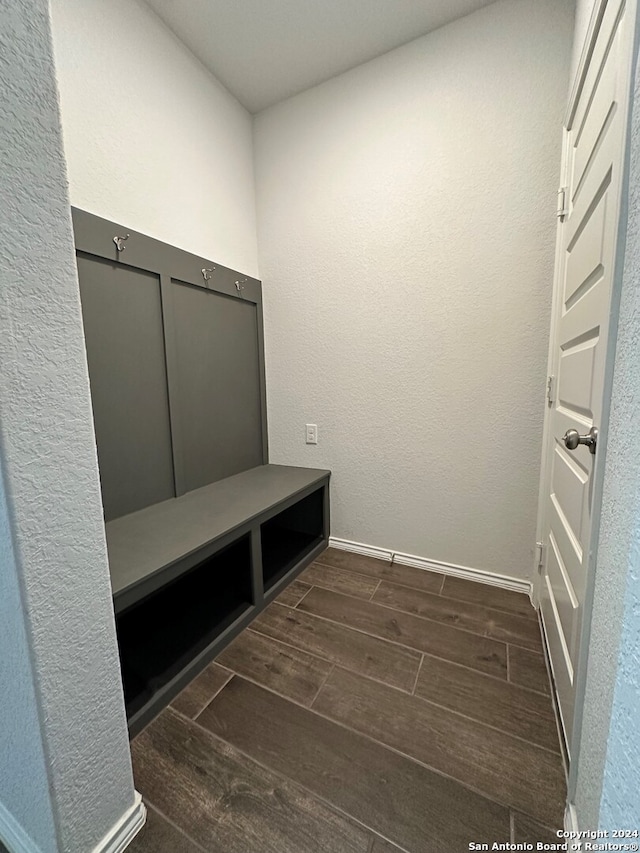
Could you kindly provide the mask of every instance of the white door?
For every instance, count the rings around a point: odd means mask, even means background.
[[[550,390],[545,428],[539,524],[543,553],[539,598],[566,743],[570,751],[574,714],[576,681],[586,587],[591,567],[590,552],[593,528],[597,522],[597,500],[604,446],[594,449],[583,443],[573,447],[578,435],[588,437],[592,428],[600,429],[607,406],[606,387],[615,336],[615,274],[626,143],[635,3],[630,0],[600,0],[594,13],[593,24],[564,129],[563,176],[565,212],[558,226],[550,353]]]

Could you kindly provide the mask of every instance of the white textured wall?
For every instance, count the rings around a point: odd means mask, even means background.
[[[9,833],[24,835],[42,851],[55,850],[56,840],[53,808],[49,798],[48,778],[26,628],[15,552],[14,552],[2,472],[0,472],[0,650],[0,684],[4,686],[0,691],[0,851],[2,840],[9,844]],[[4,3],[0,2],[0,13]]]
[[[53,0],[53,28],[65,147],[69,173],[71,204],[255,277],[257,272],[251,117],[142,1],[130,0]]]
[[[255,122],[256,168],[260,267],[264,282],[271,461],[332,468],[332,535],[438,560],[521,577],[530,574],[534,541],[555,236],[555,198],[559,173],[561,121],[566,102],[574,7],[570,0],[503,0],[257,115]],[[304,445],[304,423],[319,424],[319,446]]]
[[[0,834],[6,829],[7,814],[44,853],[89,853],[135,802],[117,652],[75,260],[46,0],[0,0],[0,115],[9,119],[0,123],[0,450],[3,484],[0,495],[0,619],[1,628],[0,753]]]
[[[598,547],[584,708],[577,768],[575,803],[580,829],[637,827],[640,810],[640,460],[637,444],[640,415],[640,76],[636,76],[630,143],[629,197],[625,255],[605,472],[600,537]]]

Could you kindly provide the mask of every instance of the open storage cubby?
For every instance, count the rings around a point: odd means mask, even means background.
[[[324,540],[324,488],[320,488],[295,503],[263,523],[260,528],[262,559],[263,581],[265,591],[270,588]]]
[[[117,629],[127,714],[130,718],[153,698],[157,692],[183,671],[185,667],[206,650],[221,633],[252,606],[251,561],[250,536],[247,534],[227,547],[204,560],[187,572],[117,615]]]

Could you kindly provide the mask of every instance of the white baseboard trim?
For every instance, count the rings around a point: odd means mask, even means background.
[[[579,851],[583,849],[583,845],[578,841],[575,840],[580,838],[577,816],[577,813],[574,805],[570,803],[567,803],[564,816],[564,827],[565,831],[573,835],[567,839],[568,843],[567,851]]]
[[[380,559],[391,561],[393,554],[391,551],[381,548],[332,537],[329,537],[329,543],[330,547]]]
[[[528,581],[459,565],[440,562],[417,556],[337,538],[330,537],[329,542],[330,546],[339,549],[421,569],[459,577],[518,592],[525,593],[531,598],[532,594],[532,583]]]
[[[41,849],[28,835],[24,829],[7,809],[0,802],[0,843],[4,845],[10,853],[42,853]]]
[[[134,805],[129,809],[112,829],[94,849],[91,853],[122,853],[127,848],[134,838],[143,827],[146,821],[147,812],[140,795],[136,791]]]
[[[91,853],[122,853],[145,824],[146,818],[146,809],[140,796],[136,791],[136,798],[134,804],[125,814],[116,825],[94,849]],[[41,849],[27,834],[23,828],[0,802],[0,841],[8,849],[9,853],[42,853]]]

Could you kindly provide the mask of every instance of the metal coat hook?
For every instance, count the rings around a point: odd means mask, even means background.
[[[211,268],[203,268],[201,271],[204,281],[207,282],[212,278],[212,275],[216,268],[217,267],[213,267]]]
[[[243,291],[245,289],[244,286],[247,280],[246,277],[245,279],[237,280],[235,281],[235,285],[236,289],[239,293]]]
[[[126,247],[124,244],[129,238],[131,236],[127,233],[125,237],[119,236],[114,236],[113,241],[116,246],[118,252],[124,251]]]

